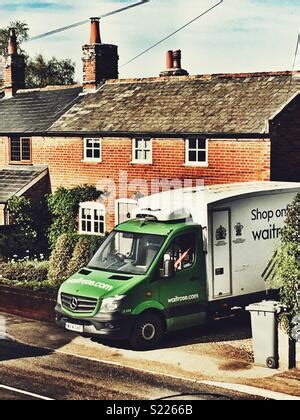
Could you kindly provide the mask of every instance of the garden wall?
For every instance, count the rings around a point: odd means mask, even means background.
[[[56,303],[56,294],[54,293],[36,292],[29,290],[19,288],[0,285],[0,312],[4,312],[36,320],[48,322],[55,322],[55,314],[54,310]]]

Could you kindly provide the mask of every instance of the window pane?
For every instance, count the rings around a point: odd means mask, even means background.
[[[30,141],[30,139],[28,138],[24,139],[22,139],[22,160],[25,161],[30,161],[31,159]]]
[[[192,149],[196,149],[197,145],[197,140],[195,139],[190,139],[189,142],[189,148]]]
[[[204,139],[198,139],[198,149],[206,149],[206,140]]]
[[[93,141],[91,139],[87,139],[86,142],[86,147],[91,148],[93,147]]]
[[[100,159],[100,149],[95,149],[94,152],[94,158],[96,159]]]
[[[90,232],[92,231],[92,225],[90,221],[88,221],[87,224],[87,230],[85,231]]]
[[[86,222],[84,221],[82,221],[82,228],[81,226],[82,232],[86,232]]]
[[[205,151],[201,151],[199,152],[198,153],[198,162],[205,162],[206,160],[206,153]]]
[[[181,271],[191,267],[194,263],[196,258],[196,238],[194,234],[189,234],[178,237],[174,241],[172,247],[169,252],[171,259],[174,263],[174,267],[176,271]]]
[[[104,223],[100,223],[100,233],[103,234],[104,234]]]
[[[86,152],[86,157],[89,158],[93,158],[93,153],[92,149],[87,149]]]
[[[197,155],[196,151],[190,151],[189,154],[189,161],[192,162],[196,162],[197,156]]]
[[[11,161],[16,161],[14,162],[21,161],[21,150],[20,139],[18,138],[12,138],[11,141]]]
[[[95,233],[99,233],[99,226],[98,222],[95,222],[94,225],[94,231]]]

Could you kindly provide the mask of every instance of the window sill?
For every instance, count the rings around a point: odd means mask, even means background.
[[[92,236],[96,236],[103,237],[106,235],[103,233],[104,234],[100,233],[84,232],[78,231],[79,236],[80,235]]]
[[[31,162],[25,162],[19,161],[21,162],[13,161],[8,163],[10,164],[8,165],[15,166],[21,165],[26,166],[31,166],[34,164]]]
[[[193,163],[189,162],[184,164],[185,167],[189,167],[194,168],[192,167],[199,168],[208,168],[209,166],[209,164],[207,163]]]
[[[130,163],[133,165],[146,165],[150,166],[153,165],[153,161],[131,161]]]
[[[84,159],[80,161],[85,164],[93,164],[93,165],[97,164],[101,164],[102,162],[101,158],[100,160],[96,159],[92,159],[88,160],[89,159]]]

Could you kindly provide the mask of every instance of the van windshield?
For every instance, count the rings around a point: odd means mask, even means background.
[[[89,264],[87,268],[111,272],[135,275],[145,274],[148,270],[157,255],[165,240],[165,237],[156,235],[121,232],[113,231],[101,246]]]

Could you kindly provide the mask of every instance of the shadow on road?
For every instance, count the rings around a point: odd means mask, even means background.
[[[160,348],[175,348],[190,345],[195,345],[197,344],[226,342],[242,340],[249,339],[252,337],[250,317],[248,313],[243,313],[231,318],[213,321],[211,321],[205,325],[179,331],[167,334]],[[117,341],[110,341],[98,338],[93,338],[92,341],[110,347],[131,350],[128,344],[129,343]]]
[[[21,344],[13,341],[7,340],[0,340],[0,362],[19,359],[39,357],[51,355],[53,353],[51,350],[47,350],[41,349],[27,345]]]

